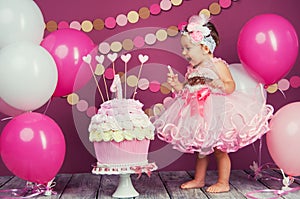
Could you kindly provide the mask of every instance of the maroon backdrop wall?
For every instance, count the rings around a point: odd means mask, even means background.
[[[237,42],[239,33],[244,24],[253,17],[261,14],[272,13],[280,15],[290,21],[298,33],[300,32],[299,13],[300,1],[296,0],[238,0],[233,2],[229,8],[223,9],[219,15],[212,16],[212,20],[216,25],[221,37],[221,43],[214,55],[224,58],[229,63],[239,63],[237,48]],[[67,173],[90,172],[91,166],[96,160],[91,150],[92,146],[89,142],[83,138],[87,136],[87,129],[90,118],[67,103],[66,98],[53,98],[46,113],[58,123],[64,132],[67,148],[65,160],[60,172]],[[55,0],[49,1],[39,0],[35,0],[42,12],[46,23],[51,20],[58,22],[63,21],[67,22],[88,20],[92,21],[98,18],[104,19],[108,17],[115,17],[121,13],[125,14],[132,10],[138,11],[142,7],[150,7],[152,4],[161,2],[158,0],[112,0],[108,1],[100,0],[79,0],[75,1],[67,0]],[[137,23],[133,24],[128,23],[124,28],[119,26],[113,29],[93,30],[86,34],[97,44],[114,37],[119,38],[129,38],[133,39],[137,36],[142,36],[154,27],[165,28],[187,20],[190,15],[198,14],[201,9],[206,8],[213,2],[217,2],[217,0],[207,0],[203,1],[195,0],[185,0],[181,6],[175,6],[170,10],[166,12],[162,12],[156,16],[152,15],[147,19],[140,19]],[[157,163],[161,170],[188,170],[194,168],[195,155],[187,154],[182,154],[171,149],[158,139],[151,143],[150,154],[149,158]],[[150,48],[139,48],[135,53],[149,54],[150,58],[149,62],[159,65],[163,65],[170,64],[180,72],[184,74],[184,67],[186,63],[178,54],[180,50],[178,39],[179,37],[174,37],[166,42],[162,42],[155,44]],[[232,161],[232,165],[233,169],[246,169],[254,161],[258,161],[259,153],[259,141],[257,141],[254,146],[250,145],[234,153],[230,154]],[[299,88],[290,88],[284,92],[285,96],[279,91],[268,95],[268,103],[272,104],[276,110],[288,103],[300,101],[300,95]],[[144,91],[137,98],[144,103],[146,108],[158,102],[162,99],[156,96],[160,94]],[[265,137],[262,138],[262,162],[271,162],[272,160],[269,155],[265,141]],[[298,58],[293,68],[285,78],[288,79],[295,75],[299,75],[300,69],[300,60]],[[0,175],[11,175],[1,160],[0,160]],[[145,73],[151,73],[155,76],[159,76],[160,72],[160,68],[146,69]],[[8,121],[0,121],[0,130],[2,130]],[[216,165],[213,160],[209,168],[214,169]],[[35,111],[40,112],[45,111],[45,106]],[[0,113],[0,119],[8,117]],[[46,29],[45,36],[50,33]],[[89,90],[88,86],[82,90]]]

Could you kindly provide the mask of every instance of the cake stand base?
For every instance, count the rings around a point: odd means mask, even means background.
[[[139,194],[135,189],[132,184],[131,177],[130,179],[130,174],[120,174],[119,182],[118,186],[116,190],[112,196],[115,198],[130,198],[139,196]]]

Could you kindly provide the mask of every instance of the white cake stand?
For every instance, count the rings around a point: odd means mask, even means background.
[[[104,174],[113,175],[111,174],[119,175],[119,180],[118,185],[115,191],[112,196],[112,197],[117,198],[131,198],[139,196],[139,194],[134,187],[131,180],[130,175],[136,173],[137,173],[137,169],[135,168],[138,168],[138,173],[147,173],[151,171],[153,171],[157,169],[157,167],[155,163],[149,163],[148,162],[144,163],[127,165],[113,165],[101,164],[97,163],[97,164],[98,165],[93,168],[92,173],[95,174],[106,175]]]
[[[119,183],[116,190],[113,194],[112,196],[115,198],[130,198],[139,196],[139,194],[134,187],[131,180],[130,176],[131,174],[127,173],[129,174],[119,174],[120,178],[119,179]]]

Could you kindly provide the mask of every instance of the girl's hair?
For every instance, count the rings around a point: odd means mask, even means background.
[[[218,46],[220,42],[219,35],[217,30],[214,24],[210,22],[206,23],[205,26],[209,28],[211,30],[210,34],[214,40],[216,44],[216,46]]]
[[[214,51],[215,47],[219,45],[220,41],[218,32],[214,24],[210,22],[208,17],[204,15],[194,15],[189,18],[188,24],[183,26],[181,30],[182,35],[187,34],[191,37],[191,42],[197,44],[203,44],[209,47],[211,54]]]

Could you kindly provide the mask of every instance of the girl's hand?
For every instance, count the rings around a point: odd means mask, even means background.
[[[183,86],[183,85],[178,79],[178,74],[174,74],[176,75],[170,73],[166,74],[168,75],[167,81],[172,88],[176,91],[178,91],[182,90]]]
[[[225,88],[225,86],[224,82],[220,79],[215,79],[209,83],[208,84],[210,87],[219,89],[224,92]]]

